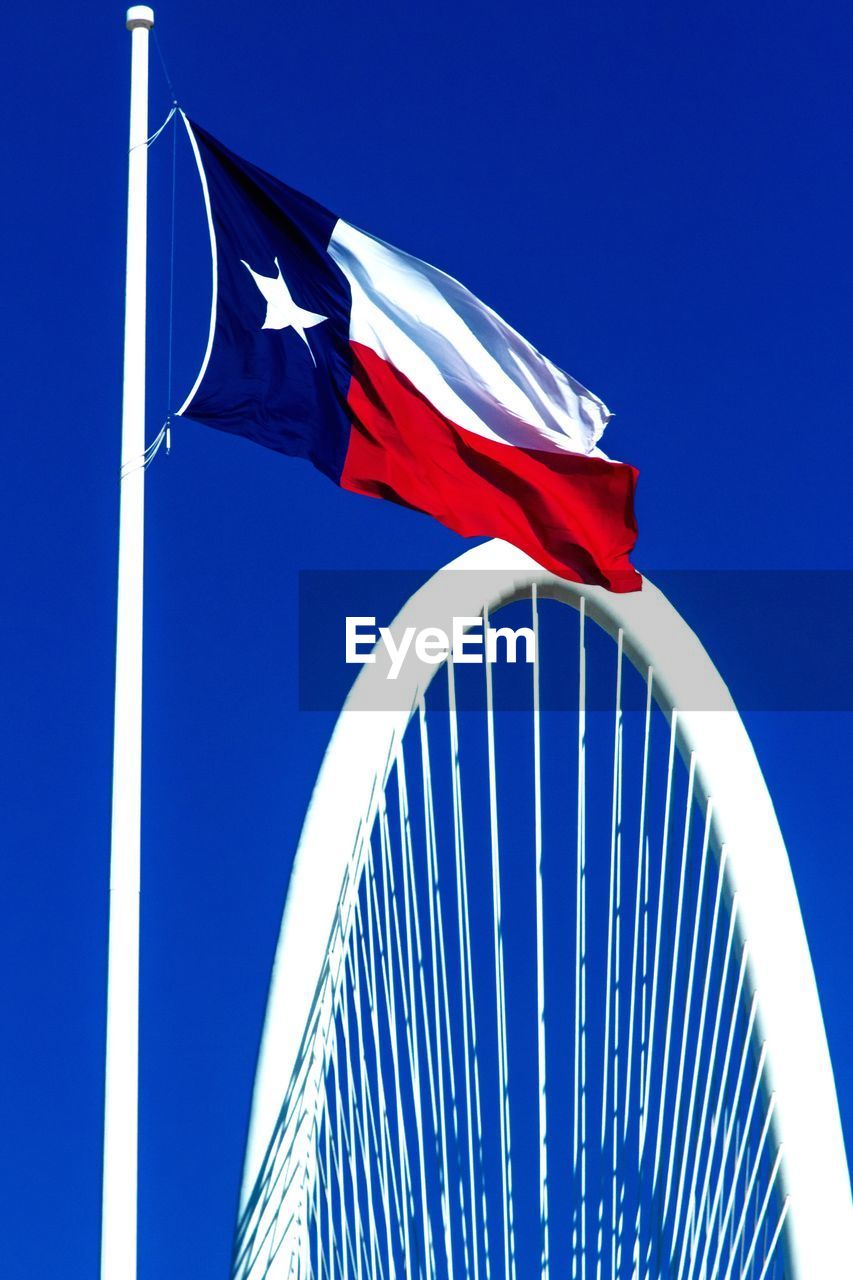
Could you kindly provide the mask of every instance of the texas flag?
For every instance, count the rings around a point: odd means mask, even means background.
[[[603,402],[544,357],[453,277],[365,233],[231,152],[199,126],[186,122],[202,180],[210,227],[214,284],[210,334],[202,370],[180,413],[197,421],[253,440],[287,455],[305,457],[344,489],[393,501],[429,514],[462,535],[502,537],[563,578],[629,591],[642,585],[628,558],[636,538],[633,498],[637,472],[606,457],[597,446],[610,415]]]

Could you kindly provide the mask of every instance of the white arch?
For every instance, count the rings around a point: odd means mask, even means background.
[[[737,892],[742,933],[750,947],[751,981],[759,996],[759,1040],[767,1042],[768,1087],[775,1095],[775,1124],[784,1151],[780,1180],[789,1204],[787,1227],[793,1275],[804,1280],[853,1275],[853,1205],[834,1081],[815,980],[791,870],[773,806],[747,733],[721,678],[694,633],[648,579],[640,593],[613,594],[601,588],[570,584],[548,573],[515,548],[493,540],[458,557],[411,598],[394,623],[395,632],[424,620],[451,631],[453,616],[477,614],[529,594],[534,581],[540,594],[577,606],[583,596],[588,616],[614,637],[623,630],[625,654],[643,675],[653,667],[656,700],[667,717],[678,708],[678,746],[684,756],[695,750],[697,793],[713,799],[715,845],[726,847],[728,883]],[[438,668],[407,663],[397,684],[397,710],[360,710],[380,703],[385,669],[379,664],[364,667],[337,722],[313,794],[295,858],[272,975],[246,1151],[241,1206],[247,1205],[280,1113],[284,1093],[294,1071],[336,915],[344,876],[361,833],[372,828],[379,793],[414,707]]]

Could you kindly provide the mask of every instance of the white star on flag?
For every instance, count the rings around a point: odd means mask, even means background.
[[[244,259],[240,261],[246,267],[267,303],[267,311],[262,328],[280,330],[292,327],[305,344],[316,368],[316,361],[307,338],[305,330],[319,324],[329,318],[300,307],[295,303],[282,274],[277,256],[274,260],[278,276],[269,277],[256,273]]]

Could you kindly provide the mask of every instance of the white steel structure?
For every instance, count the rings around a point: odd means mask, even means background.
[[[336,725],[306,818],[292,873],[272,978],[254,1097],[234,1258],[234,1277],[520,1277],[557,1275],[695,1280],[828,1280],[853,1275],[853,1208],[832,1070],[796,892],[774,810],[743,724],[721,679],[695,635],[651,582],[630,596],[565,583],[503,543],[491,542],[463,555],[413,597],[394,624],[451,627],[452,617],[523,609],[534,631],[574,619],[573,641],[553,642],[558,687],[573,690],[574,706],[554,713],[544,696],[547,656],[536,655],[530,712],[496,712],[498,669],[407,666],[393,708],[383,712],[382,665],[365,666]],[[482,712],[463,711],[456,694],[472,670],[487,687]],[[610,684],[610,710],[592,702],[598,663]],[[434,712],[430,700],[441,684],[448,705]],[[630,681],[642,696],[629,710]]]

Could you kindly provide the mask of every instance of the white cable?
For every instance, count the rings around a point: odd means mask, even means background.
[[[539,1130],[539,1207],[541,1240],[540,1259],[540,1280],[548,1280],[550,1263],[549,1256],[549,1218],[546,1051],[543,883],[542,864],[543,851],[542,828],[541,737],[540,684],[540,637],[537,591],[535,582],[532,587],[531,603],[534,641],[533,682],[534,802],[534,842],[536,905],[537,1022],[538,1076],[539,1104],[538,1114]]]
[[[489,791],[489,811],[493,904],[493,937],[495,960],[495,976],[498,1052],[504,1239],[504,1260],[505,1280],[515,1280],[515,1260],[510,1119],[506,1033],[504,968],[496,775],[494,710],[491,663],[485,662]],[[489,618],[484,614],[484,642],[488,653],[489,633]]]

